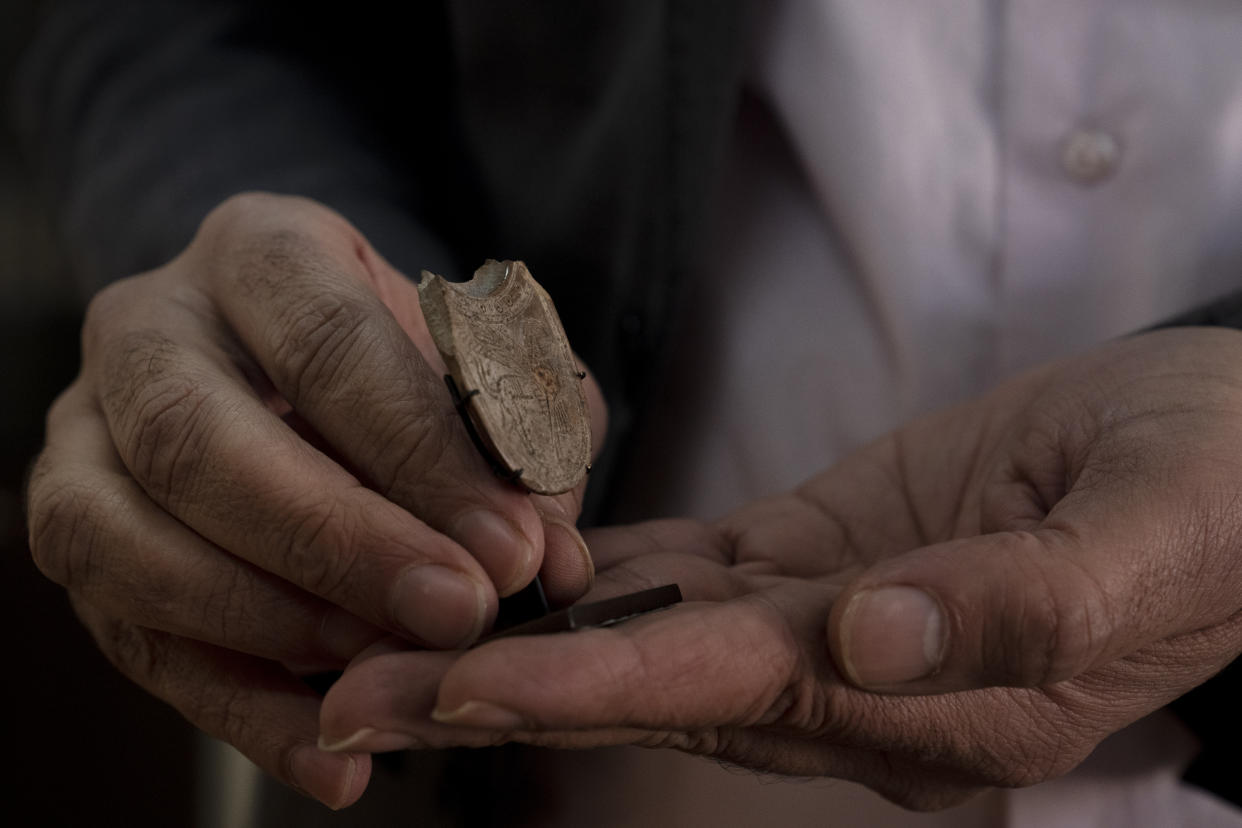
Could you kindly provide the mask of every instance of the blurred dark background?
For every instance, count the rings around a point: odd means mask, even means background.
[[[43,415],[52,399],[76,374],[81,299],[70,286],[43,200],[24,167],[11,130],[12,72],[36,26],[42,4],[33,0],[4,0],[0,17],[0,390],[0,532],[3,596],[0,607],[9,691],[4,731],[10,771],[5,774],[5,824],[17,826],[186,826],[194,823],[191,767],[194,743],[190,730],[173,710],[147,697],[113,670],[97,651],[70,611],[63,591],[40,576],[29,556],[21,495],[23,477],[42,441]]]

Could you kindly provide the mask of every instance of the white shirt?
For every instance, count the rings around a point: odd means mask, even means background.
[[[788,0],[755,4],[753,100],[742,112],[701,283],[680,327],[679,363],[650,446],[666,466],[665,486],[638,496],[642,511],[711,517],[760,495],[787,489],[864,442],[929,409],[977,394],[1027,366],[1081,350],[1242,286],[1242,3],[1237,0]]]
[[[663,470],[631,495],[635,513],[715,517],[748,500],[790,488],[864,442],[929,409],[975,395],[1028,366],[1088,348],[1242,286],[1242,0],[785,0],[756,4],[751,98],[743,105],[704,271],[679,327],[674,380],[659,403],[658,422],[640,445]],[[932,817],[898,813],[845,787],[751,786],[740,802],[737,776],[715,778],[676,759],[643,757],[650,780],[724,825],[746,824],[746,807],[782,825],[840,824],[845,825],[1242,825],[1242,813],[1176,780],[1194,742],[1170,720],[1154,718],[1107,741],[1090,763],[1064,780]],[[1131,763],[1125,774],[1113,772],[1119,755]]]

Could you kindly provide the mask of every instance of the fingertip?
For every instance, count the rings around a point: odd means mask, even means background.
[[[852,683],[867,689],[899,689],[902,685],[930,678],[940,670],[948,642],[948,626],[945,622],[945,613],[938,600],[928,592],[908,585],[883,585],[859,590],[835,605],[829,621],[829,642],[838,667]]]
[[[494,618],[496,603],[491,585],[455,569],[437,564],[422,564],[409,567],[397,577],[392,590],[391,616],[408,634],[432,647],[447,649],[462,647],[475,640]]]
[[[1111,574],[1076,541],[1067,547],[1056,533],[1004,532],[946,542],[907,553],[876,566],[839,598],[829,620],[829,643],[838,667],[849,680],[866,689],[897,693],[938,693],[996,686],[1037,687],[1071,678],[1101,661],[1141,645],[1145,639],[1110,610],[1120,591],[1105,589]],[[1067,549],[1075,553],[1069,566]]]
[[[289,778],[295,786],[333,810],[339,810],[355,803],[363,794],[368,784],[371,770],[371,756],[364,754],[335,754],[326,752],[311,744],[303,744],[295,748],[289,755],[288,764]]]
[[[555,606],[564,606],[572,603],[588,592],[594,584],[595,568],[589,548],[582,535],[571,522],[541,512],[545,548],[541,577],[549,602]]]
[[[503,597],[520,590],[534,578],[542,560],[541,550],[543,545],[542,527],[534,514],[519,523],[495,511],[481,509],[466,512],[455,519],[446,533],[465,548],[485,570],[496,586],[497,595]]]

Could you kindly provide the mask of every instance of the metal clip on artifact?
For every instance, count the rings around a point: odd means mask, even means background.
[[[418,285],[421,306],[429,331],[449,371],[444,380],[474,445],[502,479],[536,494],[553,495],[573,490],[590,470],[591,444],[589,412],[581,381],[587,376],[579,370],[552,301],[521,261],[487,261],[467,283],[453,283],[424,270]],[[502,601],[492,636],[545,633],[608,625],[681,601],[680,589],[674,584],[551,612],[538,576],[527,587]]]

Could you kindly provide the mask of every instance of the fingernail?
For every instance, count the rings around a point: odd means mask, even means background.
[[[534,547],[530,540],[511,523],[497,513],[481,510],[466,513],[456,520],[448,534],[472,554],[494,578],[499,596],[505,596],[517,591],[530,581]]]
[[[488,702],[476,701],[468,701],[452,711],[443,711],[438,708],[431,713],[431,718],[438,722],[451,725],[469,727],[508,732],[533,729],[531,723],[523,717],[511,711]]]
[[[289,775],[295,786],[334,809],[340,808],[351,787],[356,768],[356,760],[351,756],[325,754],[315,746],[307,744],[294,749],[289,755],[288,764]]]
[[[319,750],[330,753],[345,752],[349,751],[375,753],[406,749],[415,745],[418,741],[414,736],[393,732],[385,732],[369,727],[365,727],[344,738],[334,739],[321,735],[318,742]]]
[[[399,625],[426,644],[440,648],[455,648],[470,642],[480,634],[486,619],[487,589],[463,573],[438,565],[419,565],[411,567],[399,576],[393,590],[393,615]]]
[[[332,607],[324,614],[320,627],[320,639],[327,653],[347,662],[371,644],[385,635],[383,631],[353,614],[338,607]]]
[[[853,682],[862,686],[884,686],[900,684],[928,676],[938,669],[943,655],[945,626],[941,609],[937,601],[924,591],[906,586],[894,586],[865,591],[854,596],[845,610],[842,623],[843,668]]]

